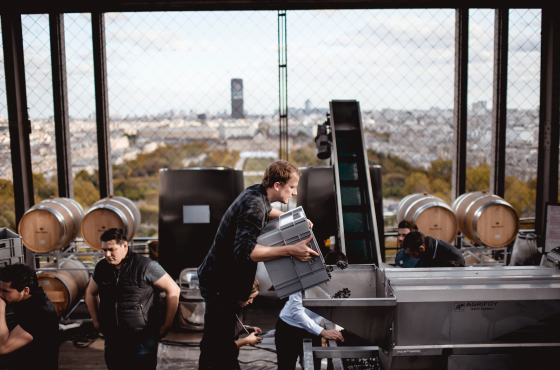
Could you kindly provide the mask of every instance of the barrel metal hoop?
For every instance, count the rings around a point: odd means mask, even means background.
[[[60,212],[50,207],[41,205],[38,204],[35,209],[45,210],[46,211],[51,213],[57,218],[59,222],[62,226],[63,231],[62,236],[58,243],[52,250],[55,250],[63,246],[62,244],[68,233],[67,228],[66,222],[64,218]]]
[[[130,216],[132,221],[135,221],[135,218],[132,212],[128,206],[126,204],[119,201],[113,198],[108,199],[109,202],[114,202],[118,204],[119,204],[125,208]],[[133,232],[135,231],[133,230],[132,230]]]
[[[418,203],[425,200],[430,199],[438,199],[437,197],[433,196],[424,196],[426,197],[421,197],[421,198],[415,201],[409,206],[404,214],[407,215],[413,206],[414,206]]]
[[[484,198],[494,196],[491,194],[485,194],[481,196],[471,201],[471,202],[467,208],[466,209],[464,213],[466,219],[466,215],[468,214],[470,209],[473,205],[475,203],[479,200],[483,199]]]
[[[483,212],[488,208],[493,205],[500,204],[500,205],[504,205],[510,208],[513,208],[508,203],[503,200],[499,199],[498,199],[486,203],[477,209],[473,217],[473,222],[472,226],[473,230],[473,233],[476,238],[482,242],[482,240],[479,235],[478,232],[477,227],[478,221]]]
[[[92,208],[88,211],[88,214],[95,210],[100,209],[108,209],[114,212],[120,217],[123,222],[125,233],[128,234],[128,222],[126,217],[124,213],[119,209],[109,204],[102,204]]]
[[[452,206],[452,210],[455,214],[458,209],[460,205],[463,201],[469,194],[470,193],[465,193],[460,196],[453,202]]]
[[[452,212],[453,213],[448,205],[444,203],[432,202],[424,205],[417,210],[412,217],[412,222],[416,223],[417,218],[419,217],[421,213],[425,211],[426,209],[439,206],[439,207],[444,208]]]
[[[49,200],[45,200],[42,202],[49,203],[53,203],[57,204],[66,210],[71,218],[74,220],[73,213],[63,204],[54,200],[47,199]],[[78,225],[74,225],[74,232],[72,236],[74,238],[78,236],[79,231],[79,227],[76,226]]]
[[[83,209],[79,203],[75,200],[70,198],[64,198],[71,202],[72,204],[76,209],[83,219],[85,213]]]
[[[398,214],[401,209],[401,204],[403,208],[404,207],[407,201],[413,197],[417,195],[418,194],[411,194],[407,196],[400,201],[397,208],[397,217],[398,215]],[[396,220],[399,222],[402,220]]]

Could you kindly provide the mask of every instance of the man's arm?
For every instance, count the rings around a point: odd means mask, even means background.
[[[319,254],[307,246],[307,245],[312,239],[311,235],[307,240],[302,241],[293,245],[272,247],[264,246],[257,243],[250,255],[251,260],[255,262],[262,262],[290,256],[302,261],[308,261],[314,256],[319,256]]]
[[[179,287],[173,279],[167,273],[154,283],[154,287],[155,286],[160,289],[166,293],[166,301],[167,307],[165,321],[163,325],[160,329],[160,336],[164,337],[164,335],[168,330],[171,326],[178,307],[180,291]]]
[[[273,207],[269,214],[269,220],[272,220],[278,218],[283,212],[274,208]]]
[[[10,332],[7,326],[5,317],[6,315],[6,304],[4,300],[0,298],[0,355],[8,354],[28,344],[33,340],[32,336],[18,325],[15,329]]]
[[[87,293],[85,298],[86,304],[94,325],[95,329],[99,330],[98,311],[98,298],[97,300],[98,292],[98,286],[95,281],[91,278],[88,286]]]

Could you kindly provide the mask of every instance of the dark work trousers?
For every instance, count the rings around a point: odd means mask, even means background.
[[[275,341],[277,354],[278,370],[294,370],[299,355],[301,362],[303,358],[303,338],[312,338],[312,346],[321,346],[321,337],[314,335],[303,329],[295,327],[286,323],[282,319],[278,319],[276,324]],[[314,369],[319,370],[321,366],[320,360],[314,360]]]
[[[200,347],[199,370],[240,370],[239,364],[237,360],[238,354],[238,350],[235,343],[237,318],[240,308],[237,302],[230,298],[223,298],[218,295],[211,296],[205,295],[205,304],[204,331],[203,337],[200,343]]]
[[[113,334],[105,336],[105,349],[104,354],[105,360],[108,370],[123,370],[127,369],[142,370],[155,370],[157,366],[157,359],[158,341],[155,336],[126,335]]]

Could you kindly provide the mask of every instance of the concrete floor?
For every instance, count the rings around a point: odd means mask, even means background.
[[[173,345],[160,343],[158,350],[158,370],[197,370],[199,353],[198,344],[203,334],[199,332],[172,332],[163,340],[182,345]],[[86,348],[77,348],[69,341],[64,342],[60,347],[59,354],[59,369],[78,369],[97,370],[106,369],[103,357],[103,339],[97,339],[93,344]],[[244,324],[259,327],[264,331],[274,329],[276,321],[286,300],[279,300],[273,292],[265,292],[257,297],[254,303],[246,308],[244,314]],[[241,348],[239,358],[242,370],[271,370],[276,369],[276,354],[262,349],[246,346]],[[274,338],[265,338],[259,347],[275,350]],[[326,370],[326,360],[321,368]],[[298,363],[297,369],[301,369]]]

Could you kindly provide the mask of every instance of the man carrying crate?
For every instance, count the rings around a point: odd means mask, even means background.
[[[0,271],[0,332],[0,369],[29,370],[40,369],[51,370],[58,369],[58,355],[59,349],[58,332],[59,328],[56,310],[51,301],[44,292],[43,288],[39,286],[36,274],[29,266],[21,264],[4,266]],[[15,315],[15,321],[17,325],[10,332],[6,323],[6,304],[10,304],[13,308]]]
[[[198,270],[200,290],[206,304],[204,335],[200,345],[199,369],[215,369],[220,370],[235,368],[235,364],[225,363],[223,359],[232,357],[225,354],[216,355],[222,351],[228,351],[237,320],[235,313],[239,301],[246,301],[250,295],[257,268],[257,263],[290,256],[301,261],[307,261],[318,254],[306,245],[313,237],[293,245],[270,247],[259,245],[256,241],[262,230],[271,219],[278,218],[282,212],[271,207],[271,203],[278,201],[287,204],[290,198],[297,193],[300,174],[296,167],[286,161],[272,162],[266,170],[261,184],[248,187],[232,204],[223,216],[211,249]]]

